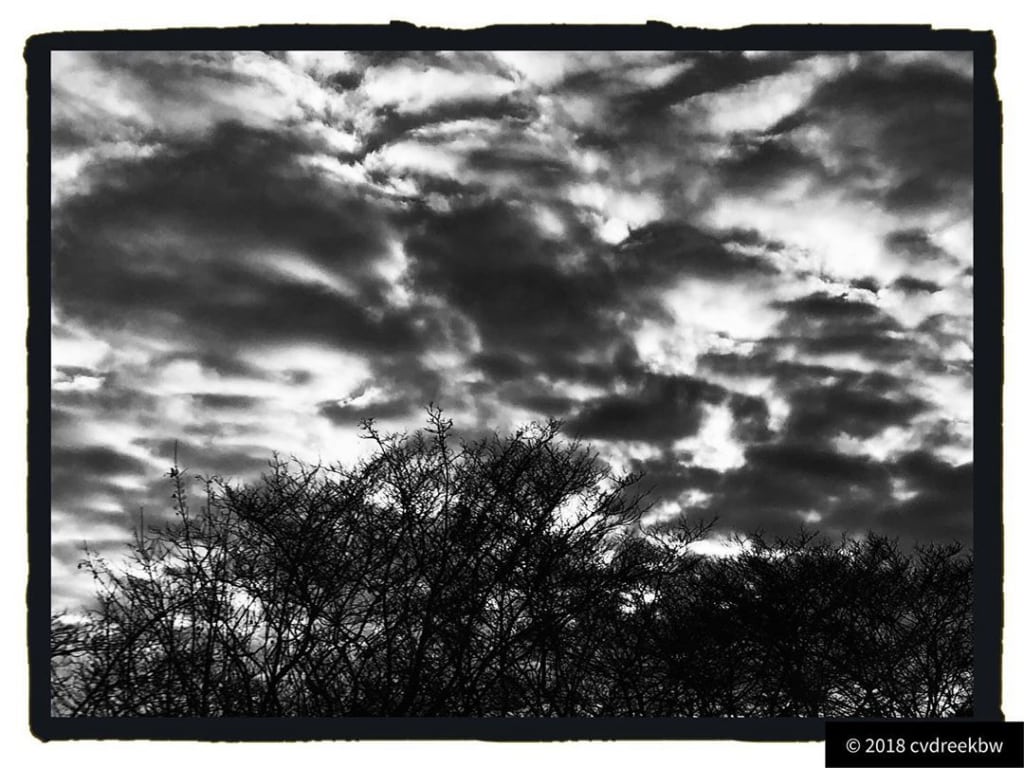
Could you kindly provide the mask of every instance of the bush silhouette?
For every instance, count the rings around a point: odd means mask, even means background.
[[[829,543],[807,535],[770,544],[758,536],[733,557],[701,557],[688,548],[709,532],[709,525],[681,522],[666,530],[642,524],[649,502],[637,490],[638,475],[614,476],[589,447],[563,437],[556,422],[467,442],[454,440],[451,421],[431,408],[426,431],[388,436],[364,421],[364,435],[375,443],[373,456],[352,467],[315,467],[275,459],[260,482],[244,486],[205,478],[205,504],[193,513],[183,471],[171,471],[177,517],[170,525],[137,534],[127,567],[116,567],[91,553],[83,562],[98,581],[96,607],[78,616],[58,615],[52,621],[51,693],[54,714],[73,716],[588,716],[615,715],[753,716],[946,716],[969,713],[971,689],[971,560],[956,547],[927,547],[909,556],[883,537]]]

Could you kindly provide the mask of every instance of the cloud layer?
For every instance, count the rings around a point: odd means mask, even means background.
[[[53,521],[55,601],[74,599],[74,546],[85,537],[103,547],[123,539],[141,505],[157,514],[167,509],[166,471],[175,445],[189,469],[249,478],[275,450],[309,460],[349,461],[361,452],[356,424],[368,416],[391,428],[416,428],[429,401],[440,401],[466,431],[500,428],[557,416],[620,469],[641,470],[660,501],[654,515],[717,515],[722,529],[788,531],[803,523],[831,532],[875,530],[912,540],[970,539],[972,508],[972,77],[970,56],[950,53],[614,52],[58,52],[53,55]]]

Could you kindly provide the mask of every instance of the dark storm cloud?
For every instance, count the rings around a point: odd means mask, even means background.
[[[147,466],[136,458],[108,447],[98,446],[72,447],[66,446],[54,446],[51,452],[51,456],[55,465],[59,465],[65,471],[87,475],[134,475],[147,471]]]
[[[350,91],[356,89],[362,82],[364,76],[362,72],[354,71],[338,71],[329,75],[325,80],[331,87],[340,92]]]
[[[881,287],[880,283],[875,279],[870,277],[856,278],[850,282],[850,287],[852,288],[864,290],[877,294]]]
[[[383,297],[388,286],[373,268],[387,247],[387,214],[375,202],[351,190],[335,188],[303,169],[295,159],[302,148],[293,139],[225,123],[205,141],[142,160],[107,164],[95,171],[92,193],[65,201],[54,220],[54,292],[57,303],[69,315],[97,325],[188,329],[189,337],[207,342],[204,354],[214,354],[240,341],[312,340],[364,349],[407,349],[418,344],[410,317],[391,311]],[[347,294],[273,270],[273,263],[296,255],[346,285]]]
[[[723,91],[767,77],[780,74],[792,68],[793,64],[807,55],[800,53],[772,53],[762,57],[754,58],[742,52],[730,51],[717,53],[711,52],[683,53],[677,54],[680,60],[690,65],[663,85],[635,93],[624,100],[619,114],[634,114],[638,119],[649,118],[673,106],[698,95]]]
[[[925,411],[929,405],[909,392],[917,381],[880,371],[866,373],[856,370],[782,359],[774,355],[774,344],[761,344],[752,354],[722,353],[706,353],[700,356],[697,367],[704,372],[742,378],[753,377],[771,377],[774,381],[774,391],[784,395],[791,405],[788,428],[801,438],[829,435],[844,431],[852,435],[868,436],[891,426],[904,426],[915,416]]]
[[[473,356],[470,363],[494,382],[501,382],[521,378],[531,370],[530,364],[517,355],[503,352],[483,352]]]
[[[518,94],[509,94],[493,98],[471,97],[438,103],[416,111],[403,111],[393,106],[382,107],[374,113],[374,125],[371,132],[364,138],[360,151],[351,154],[351,159],[361,159],[370,153],[411,134],[415,134],[416,140],[425,143],[439,142],[441,139],[433,139],[421,130],[455,121],[485,121],[499,123],[510,129],[525,127],[535,120],[539,114],[535,105]]]
[[[785,316],[778,326],[781,341],[794,344],[805,352],[818,355],[834,353],[856,353],[873,360],[888,361],[911,359],[920,350],[905,328],[891,315],[869,302],[817,292],[797,299],[774,303],[775,307],[784,310]]]
[[[636,185],[635,178],[642,173],[643,184],[636,187],[647,193],[655,192],[676,215],[689,218],[714,205],[722,180],[712,158],[720,156],[723,142],[729,138],[707,128],[707,106],[699,98],[737,89],[792,70],[808,54],[774,53],[754,57],[740,52],[672,52],[637,66],[618,62],[572,75],[551,90],[561,98],[566,95],[586,98],[595,114],[574,121],[577,148],[597,150],[611,161],[610,178],[626,188]],[[678,66],[679,71],[653,86],[649,85],[651,67]]]
[[[901,212],[953,203],[961,208],[970,199],[973,171],[973,98],[971,78],[933,62],[917,62],[895,67],[883,56],[865,55],[858,66],[820,85],[804,107],[778,123],[769,133],[781,135],[809,125],[824,130],[829,137],[836,181],[873,180],[883,171],[889,186],[882,199],[891,210]]]
[[[639,482],[639,491],[648,493],[651,498],[658,499],[673,500],[688,492],[696,490],[705,493],[713,493],[717,491],[722,481],[723,473],[715,469],[693,465],[692,456],[665,450],[657,458],[645,459],[634,459],[629,462],[629,470],[642,476]]]
[[[935,293],[942,290],[942,286],[932,281],[918,278],[908,275],[903,275],[891,283],[889,287],[908,294],[921,293]]]
[[[950,257],[948,253],[934,242],[924,230],[917,228],[894,230],[885,236],[885,246],[895,253],[907,257],[914,261],[921,262],[927,262]]]
[[[209,442],[197,440],[192,436],[137,438],[133,443],[146,450],[158,461],[163,462],[169,471],[176,457],[182,473],[188,475],[189,483],[195,474],[201,476],[216,475],[227,477],[254,477],[267,468],[271,453],[265,445],[243,445],[221,446],[214,440]],[[170,488],[165,478],[161,481],[153,480],[157,488]],[[150,472],[147,477],[152,478],[154,473]]]
[[[771,435],[768,407],[763,398],[736,393],[732,393],[727,401],[734,421],[732,428],[732,436],[743,444],[759,442],[769,439]]]
[[[785,428],[789,435],[798,439],[824,440],[844,434],[859,438],[871,437],[893,426],[907,427],[911,420],[929,407],[923,400],[907,395],[888,396],[874,391],[862,379],[832,386],[822,385],[794,390],[790,395],[791,409]]]
[[[744,465],[724,472],[694,464],[691,456],[664,450],[658,458],[631,461],[629,470],[643,474],[639,486],[657,500],[684,499],[694,491],[709,495],[705,501],[685,509],[686,514],[716,518],[719,530],[766,531],[779,534],[792,533],[807,522],[834,535],[878,531],[902,538],[908,546],[916,541],[966,541],[971,535],[973,476],[971,464],[954,466],[922,450],[908,453],[889,461],[840,453],[825,443],[784,441],[747,447]],[[813,511],[822,517],[817,523],[805,516]]]
[[[888,326],[888,321],[875,305],[865,302],[819,292],[793,300],[776,303],[776,306],[786,310],[790,317],[811,322],[838,320],[853,322],[865,322],[880,323]]]
[[[749,354],[723,353],[705,353],[698,359],[701,370],[736,377],[771,377],[774,381],[774,391],[784,396],[789,404],[789,414],[783,427],[787,439],[827,443],[842,434],[861,439],[876,435],[891,427],[908,427],[915,418],[931,410],[934,406],[912,393],[918,381],[878,370],[868,373],[856,370],[782,359],[778,355],[778,339],[767,338]],[[887,321],[878,330],[870,326],[878,317],[876,308],[871,305],[816,294],[781,304],[799,316],[804,340],[815,340],[822,352],[841,350],[850,351],[854,346],[849,328],[866,323],[862,345],[857,345],[858,351],[868,356],[897,353],[898,349],[877,341],[874,333],[887,334],[891,332]],[[787,316],[781,324],[790,328],[795,321]],[[913,345],[914,354],[920,356],[919,347]]]
[[[826,171],[820,159],[804,152],[787,139],[771,137],[755,139],[751,138],[735,139],[731,148],[731,154],[718,165],[724,185],[752,192],[777,187],[794,177],[809,175],[818,178],[826,176]]]
[[[904,455],[894,463],[894,470],[906,484],[906,490],[913,494],[910,498],[888,505],[875,522],[879,526],[898,531],[904,536],[919,541],[946,540],[969,541],[971,536],[973,501],[973,463],[954,465],[943,461],[924,451],[916,451]]]
[[[541,392],[537,393],[514,394],[509,397],[508,401],[526,408],[546,418],[563,419],[578,405],[578,401],[570,397]]]
[[[482,204],[429,218],[405,243],[413,283],[421,294],[443,296],[448,307],[458,310],[471,320],[484,345],[483,353],[494,355],[524,355],[534,359],[570,356],[590,348],[603,346],[608,334],[619,335],[603,308],[616,305],[616,289],[606,270],[591,262],[577,270],[559,267],[559,258],[565,255],[564,245],[539,233],[523,208],[494,200]]]
[[[217,349],[200,351],[184,349],[154,355],[153,364],[160,367],[177,362],[189,362],[196,363],[206,372],[222,377],[241,377],[258,380],[267,378],[266,374],[259,367],[232,356],[227,350]],[[182,340],[184,344],[188,340]]]
[[[82,128],[80,124],[55,115],[51,127],[51,149],[54,156],[60,155],[61,153],[87,149],[91,147],[97,137],[91,132]]]
[[[506,403],[526,409],[538,418],[564,420],[579,408],[580,402],[577,398],[554,393],[550,381],[533,374],[520,379],[508,379],[503,382],[495,380],[477,380],[468,384],[467,388],[470,396]]]
[[[94,369],[83,366],[55,366],[57,373],[66,380],[70,381],[80,376],[94,376],[98,375]]]
[[[756,345],[754,350],[747,355],[734,352],[704,352],[698,358],[698,369],[713,373],[742,377],[755,377],[770,376],[794,385],[822,380],[836,375],[836,370],[828,366],[785,359],[781,359],[774,354],[775,346],[770,342]]]
[[[626,338],[607,337],[603,349],[603,359],[594,361],[562,359],[554,358],[547,361],[546,371],[552,378],[570,381],[574,381],[604,389],[620,386],[638,387],[648,372],[647,368],[639,357],[631,340]]]
[[[615,250],[614,266],[617,279],[640,285],[666,286],[666,282],[686,276],[723,281],[749,279],[773,275],[778,271],[770,262],[761,257],[744,254],[727,248],[728,241],[684,222],[662,220],[635,229]],[[750,239],[750,232],[741,232],[733,242],[746,245]]]
[[[539,189],[557,189],[565,186],[578,177],[575,167],[566,160],[545,152],[539,152],[526,147],[505,146],[482,150],[473,150],[468,153],[466,159],[467,165],[474,170],[491,173],[497,172],[514,176],[523,189],[529,190],[531,194],[536,194]]]
[[[382,402],[364,405],[356,405],[327,401],[318,404],[317,409],[318,414],[326,418],[335,425],[346,426],[357,424],[366,419],[390,419],[398,417],[410,417],[419,410],[419,406],[408,398],[388,399]]]
[[[887,468],[880,462],[864,456],[848,456],[822,445],[798,443],[778,443],[748,447],[744,465],[725,473],[715,495],[707,507],[708,513],[717,515],[721,524],[728,529],[791,531],[805,521],[796,513],[816,512],[822,516],[822,525],[833,531],[864,530],[864,515],[891,499],[891,478]]]
[[[215,410],[249,410],[259,408],[264,402],[262,398],[252,396],[211,393],[195,393],[190,395],[193,402],[202,408],[207,408]]]
[[[722,403],[726,397],[726,389],[700,379],[681,375],[673,376],[648,373],[636,391],[626,395],[610,395],[587,402],[579,414],[567,422],[568,428],[583,437],[618,440],[639,440],[653,442],[678,439],[696,434],[702,424],[705,406]]]
[[[153,475],[152,466],[136,457],[104,445],[68,445],[54,443],[51,452],[51,506],[75,517],[76,525],[87,530],[103,523],[119,524],[124,510],[136,510],[153,495],[136,485],[125,487],[114,481],[119,478],[130,479],[137,482],[150,480]]]
[[[769,339],[747,354],[709,352],[700,356],[698,369],[713,375],[772,378],[774,393],[787,401],[790,411],[777,436],[762,432],[762,442],[748,441],[744,464],[721,475],[714,485],[692,483],[693,466],[662,464],[660,484],[678,494],[695,489],[712,493],[704,512],[715,514],[726,528],[784,531],[787,519],[794,528],[803,521],[797,513],[817,513],[823,519],[815,525],[835,533],[874,530],[915,540],[966,540],[970,535],[972,510],[970,465],[954,466],[935,456],[934,450],[965,447],[961,433],[948,419],[934,419],[938,406],[915,394],[919,378],[877,370],[871,373],[780,358],[777,345]],[[786,304],[787,308],[804,319],[811,334],[841,323],[876,323],[879,315],[872,305],[813,294]],[[833,441],[842,434],[857,439],[871,438],[893,427],[913,430],[922,449],[887,460],[837,451]],[[924,325],[942,327],[950,318],[936,315]],[[924,366],[928,358],[914,357],[916,364]],[[915,420],[927,416],[930,427]]]
[[[56,389],[51,391],[52,408],[71,413],[84,412],[91,414],[93,418],[122,415],[126,413],[138,413],[144,418],[158,409],[159,397],[129,385],[122,381],[124,377],[115,371],[104,376],[100,386],[94,390]]]

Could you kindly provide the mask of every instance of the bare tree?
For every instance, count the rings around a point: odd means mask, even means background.
[[[52,709],[60,715],[141,716],[317,716],[376,715],[537,716],[624,715],[778,716],[946,716],[969,709],[971,685],[970,559],[954,548],[928,547],[910,556],[882,537],[832,544],[806,536],[770,543],[753,536],[745,550],[731,557],[698,557],[689,546],[706,535],[710,525],[681,522],[659,530],[642,524],[648,502],[637,490],[637,475],[615,476],[589,447],[563,437],[556,421],[473,441],[458,440],[440,409],[429,410],[427,428],[410,435],[381,433],[371,421],[362,425],[374,453],[356,466],[311,466],[274,459],[260,482],[244,485],[204,478],[203,504],[193,511],[184,470],[170,470],[176,518],[164,527],[138,531],[124,568],[89,553],[83,563],[97,579],[97,605],[83,614],[52,619]]]

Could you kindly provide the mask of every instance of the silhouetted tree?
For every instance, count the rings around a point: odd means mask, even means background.
[[[970,704],[973,674],[973,640],[972,559],[962,554],[960,545],[929,545],[916,548],[914,556],[901,551],[895,541],[872,534],[861,540],[822,541],[807,533],[769,543],[759,536],[748,537],[745,550],[729,557],[704,559],[684,590],[666,604],[660,644],[688,704],[687,711],[704,716],[939,717],[962,713]]]
[[[641,523],[649,504],[636,489],[637,475],[615,476],[590,448],[562,437],[556,421],[468,442],[454,440],[451,421],[432,408],[427,429],[410,435],[381,434],[371,421],[363,424],[374,454],[352,467],[313,467],[274,460],[260,482],[243,486],[206,478],[204,505],[192,511],[183,470],[171,469],[176,519],[160,528],[137,533],[126,567],[116,567],[91,553],[83,562],[98,582],[96,606],[80,616],[56,615],[52,623],[52,702],[57,714],[115,716],[316,716],[383,715],[542,716],[605,715],[803,716],[947,716],[969,707],[971,684],[970,559],[954,548],[928,547],[911,557],[881,537],[830,544],[805,536],[770,544],[755,536],[733,557],[699,557],[689,547],[708,533],[705,523],[653,528]]]

